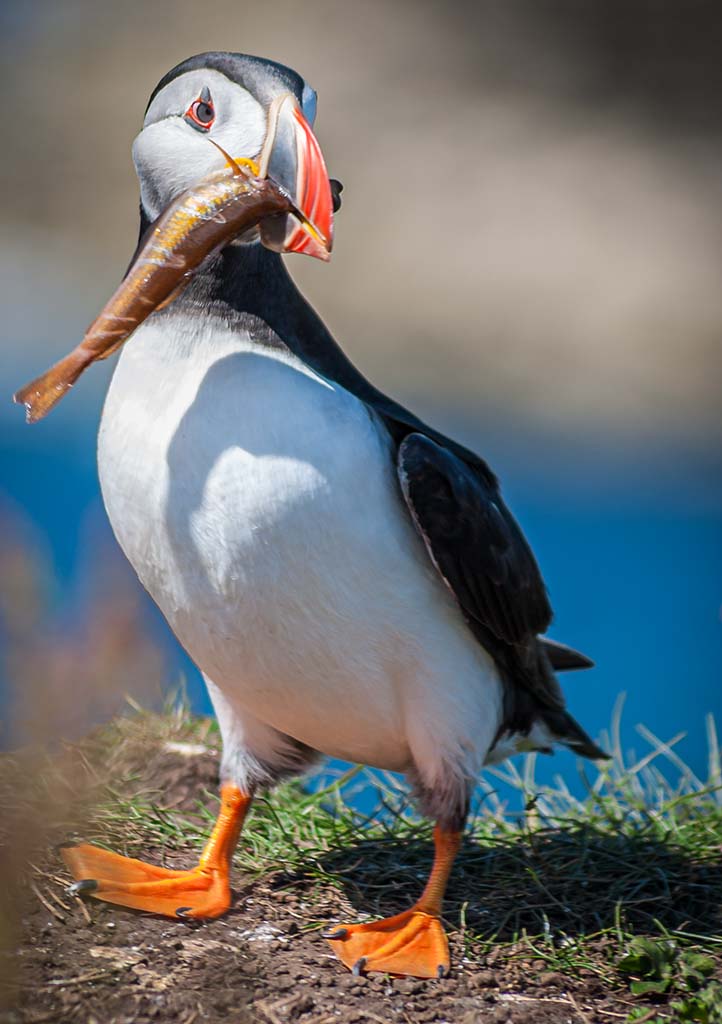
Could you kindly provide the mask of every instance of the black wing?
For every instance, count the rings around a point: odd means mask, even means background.
[[[404,496],[416,526],[436,567],[454,594],[467,617],[482,626],[505,644],[520,645],[546,631],[551,621],[552,611],[538,565],[519,527],[503,502],[494,478],[481,466],[469,465],[455,454],[422,434],[412,433],[405,437],[398,450],[398,471]]]

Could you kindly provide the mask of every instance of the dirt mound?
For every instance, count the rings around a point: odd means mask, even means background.
[[[274,865],[273,871],[237,872],[234,906],[224,918],[201,924],[150,916],[91,900],[85,903],[67,895],[68,878],[53,844],[74,833],[171,867],[191,866],[215,809],[217,742],[212,731],[146,736],[123,724],[110,744],[106,732],[67,752],[51,773],[13,758],[0,767],[0,784],[6,857],[2,867],[16,897],[5,908],[5,952],[0,962],[6,1008],[0,1017],[6,1024],[112,1024],[223,1022],[380,1022],[472,1024],[505,1021],[546,1024],[625,1019],[632,1009],[651,1005],[631,998],[625,985],[604,984],[594,966],[609,963],[609,936],[586,941],[589,969],[576,963],[567,976],[552,970],[530,941],[479,946],[466,935],[464,908],[448,921],[453,972],[441,981],[352,976],[340,965],[319,933],[326,922],[352,919],[359,911],[347,894],[354,889],[327,885],[322,874]],[[405,870],[404,854],[391,848],[383,885]],[[373,888],[360,846],[356,863],[348,867],[349,878],[363,877],[363,889]],[[172,818],[179,809],[197,814],[195,836],[187,818]],[[139,804],[139,793],[162,804]],[[140,808],[153,806],[153,821]],[[254,840],[251,820],[247,845]]]

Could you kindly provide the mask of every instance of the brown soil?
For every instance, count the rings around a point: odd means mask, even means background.
[[[353,919],[355,909],[343,893],[312,880],[280,873],[257,880],[238,877],[234,907],[225,918],[199,925],[145,915],[91,900],[83,904],[64,893],[68,880],[59,857],[47,844],[64,836],[46,832],[19,887],[21,894],[14,911],[18,921],[16,945],[5,957],[11,968],[5,980],[8,1009],[0,1017],[4,1024],[36,1024],[67,1021],[76,1024],[125,1024],[251,1021],[272,1024],[287,1022],[443,1022],[471,1024],[501,1021],[547,1024],[623,1020],[635,1004],[623,990],[609,992],[592,971],[574,979],[550,972],[542,961],[530,960],[507,946],[496,948],[484,959],[464,960],[463,938],[456,921],[449,922],[452,957],[452,976],[434,982],[376,976],[354,978],[339,964],[313,924],[327,920]],[[135,783],[141,787],[151,768],[154,787],[161,787],[167,806],[193,806],[200,787],[214,783],[215,760],[209,756],[190,760],[171,751],[155,751],[149,753]],[[191,865],[193,852],[170,855],[148,846],[142,857],[173,866]]]

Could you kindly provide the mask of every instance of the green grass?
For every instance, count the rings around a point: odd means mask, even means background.
[[[715,979],[722,961],[722,785],[719,748],[713,722],[708,720],[709,760],[706,780],[697,778],[678,758],[673,748],[680,736],[666,744],[642,729],[649,751],[632,763],[625,760],[619,737],[620,708],[606,745],[614,755],[608,766],[583,765],[586,793],[582,800],[572,795],[561,778],[549,787],[535,783],[535,755],[490,773],[481,802],[470,821],[449,890],[445,911],[446,923],[472,964],[524,959],[538,969],[596,978],[635,997],[645,992],[661,999],[659,1019],[722,1021],[722,989]],[[417,818],[395,778],[355,767],[315,792],[293,782],[256,801],[236,856],[236,867],[248,877],[271,879],[275,889],[301,885],[311,908],[331,887],[341,891],[359,916],[387,915],[405,907],[418,895],[431,860],[431,825]],[[192,717],[181,703],[157,715],[139,710],[96,733],[81,749],[89,767],[103,763],[83,837],[134,856],[200,848],[214,820],[216,795],[204,792],[193,810],[163,809],[164,792],[150,788],[168,743],[197,744],[214,750],[219,742],[215,724]],[[665,976],[650,975],[634,957],[640,939],[658,946]],[[512,815],[494,795],[495,776],[520,793],[523,812]],[[374,786],[379,811],[367,818],[353,809],[353,796],[360,786]],[[704,974],[692,979],[690,956],[712,956]],[[312,929],[327,922],[310,918],[305,926]]]

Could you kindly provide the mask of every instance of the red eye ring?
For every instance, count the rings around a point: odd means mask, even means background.
[[[215,119],[215,109],[210,98],[205,99],[200,95],[189,107],[184,116],[185,120],[194,127],[207,132],[213,124]]]

